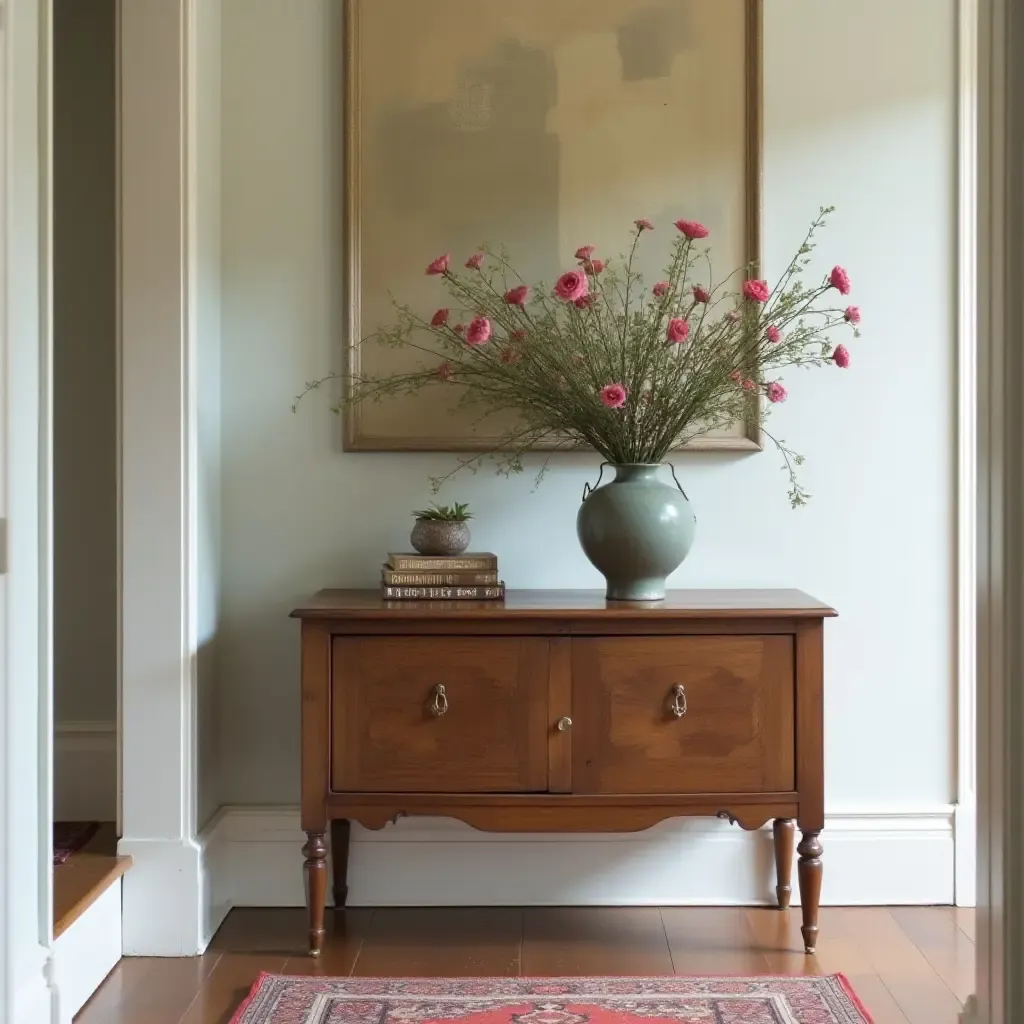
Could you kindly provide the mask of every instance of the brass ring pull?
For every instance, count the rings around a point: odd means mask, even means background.
[[[572,726],[572,719],[568,716],[564,716],[558,721],[557,726],[558,730],[564,732],[569,730]]]
[[[686,714],[688,709],[685,689],[683,684],[676,684],[672,689],[671,712],[675,717],[680,718]]]
[[[437,684],[432,690],[433,698],[430,705],[430,712],[435,717],[439,717],[445,714],[448,710],[448,700],[446,694],[445,686],[441,684]]]

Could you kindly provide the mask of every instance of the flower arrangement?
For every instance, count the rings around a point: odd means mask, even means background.
[[[427,317],[396,302],[397,321],[361,341],[419,350],[425,361],[411,372],[350,378],[350,401],[379,400],[429,387],[460,388],[460,402],[474,404],[484,417],[500,410],[517,410],[519,423],[502,437],[500,448],[462,459],[452,473],[433,481],[434,489],[455,472],[491,455],[505,473],[521,471],[523,454],[541,442],[554,449],[594,449],[611,464],[661,463],[670,451],[697,437],[749,417],[752,401],[767,400],[765,412],[788,397],[781,371],[829,365],[849,367],[850,351],[828,339],[833,330],[846,328],[859,337],[860,308],[833,300],[850,293],[850,278],[840,265],[814,286],[802,282],[816,234],[834,208],[824,206],[777,283],[772,287],[745,267],[714,283],[706,226],[685,218],[675,222],[669,260],[662,279],[649,285],[633,267],[638,248],[656,229],[645,217],[635,221],[629,253],[613,262],[598,255],[593,245],[584,245],[575,252],[576,266],[562,274],[552,287],[530,284],[513,268],[506,250],[481,247],[456,271],[448,253],[430,262],[425,273],[442,279],[451,301]],[[792,506],[804,504],[808,497],[796,478],[802,458],[765,430],[784,458]],[[308,383],[303,396],[339,373]]]

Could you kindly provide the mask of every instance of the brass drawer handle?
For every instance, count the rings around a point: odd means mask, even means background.
[[[685,689],[683,684],[676,684],[672,689],[671,712],[675,717],[680,718],[686,714],[688,709]]]
[[[558,721],[557,726],[558,730],[564,732],[569,730],[572,726],[572,719],[568,716],[564,716]]]
[[[430,706],[430,712],[435,717],[439,717],[445,714],[448,710],[448,700],[446,694],[445,686],[441,684],[436,684],[432,691],[433,697]]]

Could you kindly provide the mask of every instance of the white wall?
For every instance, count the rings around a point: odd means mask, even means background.
[[[770,428],[808,458],[802,476],[813,501],[806,509],[790,511],[779,456],[680,456],[676,465],[698,513],[698,536],[693,552],[671,581],[675,586],[798,586],[835,605],[841,616],[826,626],[826,812],[936,809],[953,800],[953,486],[955,6],[952,0],[871,0],[841,5],[799,0],[765,3],[764,248],[767,276],[778,274],[820,204],[839,207],[818,251],[821,269],[839,261],[848,268],[866,321],[850,368],[789,377],[790,400],[771,420]],[[293,417],[289,402],[304,381],[340,364],[341,31],[338,2],[315,0],[285,6],[270,0],[225,0],[223,25],[222,448],[222,616],[218,656],[224,803],[295,804],[299,790],[298,628],[286,615],[303,594],[323,586],[373,586],[383,552],[403,540],[410,510],[428,498],[427,477],[452,464],[446,455],[343,454],[336,420],[316,401]],[[598,587],[602,582],[578,549],[573,526],[583,483],[596,477],[597,458],[568,457],[534,494],[532,474],[508,481],[484,473],[449,484],[442,496],[471,501],[477,512],[473,546],[498,552],[511,587]]]

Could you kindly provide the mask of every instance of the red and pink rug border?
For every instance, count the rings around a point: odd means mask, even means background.
[[[874,1024],[873,1018],[845,975],[840,972],[829,975],[740,975],[720,974],[705,976],[672,975],[656,976],[568,976],[564,977],[546,976],[520,976],[521,982],[542,984],[566,980],[585,981],[611,977],[623,981],[652,981],[659,977],[683,979],[701,977],[728,978],[755,978],[761,980],[791,981],[800,978],[823,977],[836,979],[864,1020],[864,1024]],[[306,981],[315,976],[279,974],[275,972],[261,972],[251,987],[248,994],[236,1011],[228,1024],[238,1024],[259,990],[265,979],[271,977],[293,978],[298,981]],[[473,980],[478,982],[503,981],[508,977],[444,976],[446,980]],[[377,979],[398,984],[415,980],[424,980],[423,976],[417,977],[410,976]],[[346,976],[333,976],[343,981]]]

